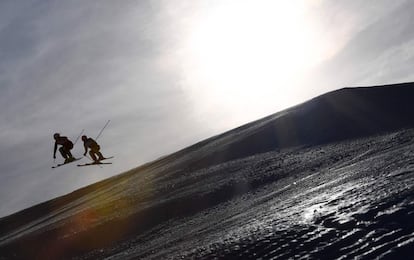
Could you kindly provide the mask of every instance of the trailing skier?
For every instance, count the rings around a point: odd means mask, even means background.
[[[90,138],[89,138],[85,135],[82,136],[82,140],[84,143],[84,147],[85,149],[84,156],[86,156],[88,149],[89,148],[90,149],[89,154],[94,162],[95,163],[100,163],[100,161],[106,159],[102,154],[100,151],[100,147],[96,141],[94,139]]]

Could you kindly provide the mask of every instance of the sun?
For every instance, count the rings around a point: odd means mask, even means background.
[[[318,52],[313,35],[305,14],[305,2],[293,0],[287,1],[263,0],[224,0],[215,2],[194,20],[190,30],[186,48],[186,61],[184,65],[187,73],[188,84],[195,94],[201,96],[215,106],[236,110],[250,104],[259,104],[271,106],[277,102],[288,107],[289,101],[288,96],[294,92],[291,88],[298,76],[315,62]]]

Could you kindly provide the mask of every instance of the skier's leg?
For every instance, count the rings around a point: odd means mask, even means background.
[[[92,150],[91,149],[89,153],[94,162],[98,162],[97,158],[96,157],[95,152]]]
[[[99,150],[97,153],[97,154],[99,158],[99,160],[104,160],[105,158]]]
[[[63,146],[59,148],[59,151],[64,159],[67,159],[68,157],[68,156]]]
[[[69,158],[73,159],[72,160],[74,159],[72,154],[71,153],[71,149],[73,149],[73,143],[69,141],[69,142],[66,143],[66,145],[64,145],[66,151]]]
[[[74,158],[69,155],[71,155],[69,151],[62,146],[59,150],[62,156],[65,160],[64,163],[68,163],[74,160]]]
[[[66,145],[62,146],[63,150],[66,155],[66,157],[64,158],[66,158],[65,162],[71,162],[75,160],[75,159],[71,153],[71,151],[70,151],[73,147],[74,146],[70,143],[69,143]]]
[[[100,150],[100,146],[98,145],[96,146],[94,146],[89,149],[91,149],[90,151],[91,155],[93,152],[94,156],[94,160],[97,162],[99,162],[101,160],[105,159],[102,154],[101,154],[99,150]],[[96,159],[97,155],[99,159]]]
[[[102,153],[100,151],[100,146],[99,145],[95,148],[97,149],[93,149],[96,154],[98,155],[99,159],[99,160],[103,160],[106,158],[104,157],[103,157]]]

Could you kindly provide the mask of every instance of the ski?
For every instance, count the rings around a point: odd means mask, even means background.
[[[76,159],[70,162],[65,163],[61,163],[51,167],[52,169],[60,167],[71,163],[79,160],[83,158],[74,158]]]
[[[101,160],[99,161],[101,161],[114,158],[114,156],[110,156],[110,157],[105,158]]]
[[[95,165],[99,165],[112,164],[112,162],[101,162],[97,163],[93,162],[92,163],[80,164],[76,165],[79,167],[88,166]],[[108,157],[107,159],[109,159]]]

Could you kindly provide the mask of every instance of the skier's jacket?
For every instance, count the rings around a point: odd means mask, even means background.
[[[55,140],[54,151],[55,153],[58,145],[62,145],[65,149],[69,150],[73,148],[73,143],[65,136],[60,136]]]
[[[92,150],[97,151],[101,150],[100,149],[100,147],[94,139],[90,138],[88,138],[88,139],[84,141],[84,146],[86,151],[88,147],[89,148]]]

